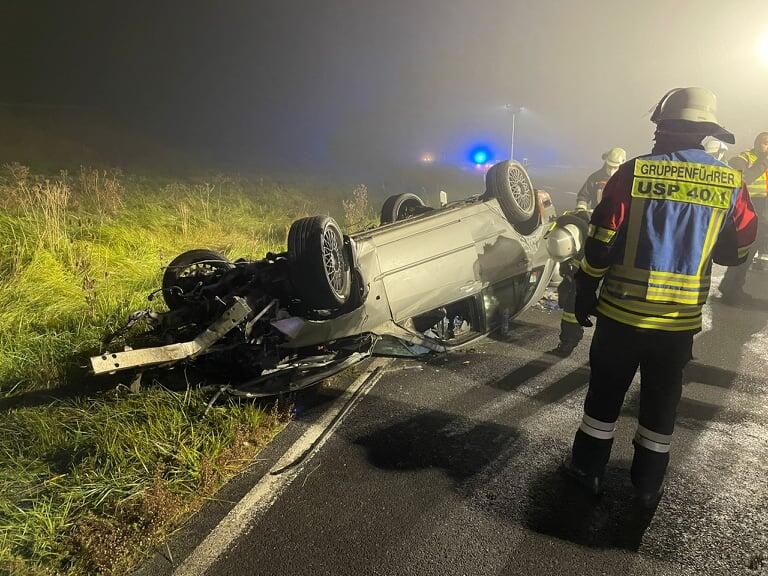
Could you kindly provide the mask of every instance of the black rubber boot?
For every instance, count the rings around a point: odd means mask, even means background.
[[[602,493],[602,478],[596,475],[592,475],[574,466],[569,456],[560,466],[561,474],[567,478],[573,481],[593,496],[600,496]]]
[[[636,490],[635,493],[635,499],[638,505],[644,509],[648,510],[652,510],[656,509],[664,493],[664,489],[663,486],[656,491],[647,492]]]

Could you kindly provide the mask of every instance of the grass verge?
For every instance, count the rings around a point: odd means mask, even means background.
[[[101,336],[120,325],[131,311],[147,307],[146,295],[158,286],[163,265],[179,252],[196,247],[213,248],[233,257],[257,257],[269,250],[281,250],[291,221],[307,214],[330,212],[319,198],[264,180],[217,177],[208,182],[152,180],[85,168],[75,174],[35,175],[21,165],[6,165],[0,174],[0,574],[123,574],[145,549],[149,548],[255,455],[287,422],[287,413],[233,402],[206,411],[206,397],[191,386],[185,393],[171,392],[156,383],[138,394],[131,394],[124,383],[97,393],[98,384],[83,379],[86,356],[99,350]],[[371,223],[366,190],[358,187],[349,201],[340,206],[352,227]]]

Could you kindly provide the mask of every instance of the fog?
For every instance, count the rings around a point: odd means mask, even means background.
[[[471,148],[483,143],[496,161],[509,156],[511,117],[504,104],[526,107],[517,117],[515,155],[535,167],[568,166],[581,170],[599,167],[603,150],[622,145],[632,156],[648,152],[653,131],[647,112],[671,87],[706,85],[718,95],[722,123],[738,135],[734,151],[749,148],[756,133],[768,129],[768,64],[757,55],[758,39],[768,32],[765,0],[680,2],[660,1],[505,2],[492,0],[362,2],[321,0],[310,2],[136,2],[107,6],[96,3],[27,2],[5,7],[0,32],[3,81],[0,86],[0,102],[93,107],[119,117],[128,125],[207,162],[242,168],[314,171],[351,175],[380,174],[418,164],[422,155],[431,154],[437,164],[457,167],[467,164]]]

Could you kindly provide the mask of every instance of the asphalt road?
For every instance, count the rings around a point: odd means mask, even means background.
[[[488,339],[468,349],[427,362],[395,361],[290,485],[205,573],[213,575],[344,575],[649,574],[768,574],[768,302],[743,311],[714,301],[705,309],[705,329],[696,339],[695,358],[687,370],[665,495],[654,515],[633,506],[628,475],[637,404],[637,386],[630,390],[607,473],[607,494],[595,501],[563,481],[555,469],[568,452],[579,421],[588,377],[587,355],[590,333],[569,359],[561,360],[545,352],[557,344],[557,314],[535,309],[522,315],[505,341]],[[200,515],[182,533],[175,556],[160,554],[144,568],[147,574],[168,573],[228,509],[223,503],[220,509]],[[754,273],[749,286],[753,294],[767,293],[768,273]],[[243,486],[256,481],[272,456],[268,449],[262,468],[239,480]],[[301,415],[296,427],[323,411],[323,403]],[[280,441],[287,444],[298,433],[289,429]],[[269,450],[283,450],[279,442]]]

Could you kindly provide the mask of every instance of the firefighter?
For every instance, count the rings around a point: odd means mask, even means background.
[[[590,175],[577,195],[576,210],[591,210],[600,202],[604,188],[608,180],[618,169],[618,167],[626,161],[626,150],[617,147],[611,149],[602,155],[604,162],[603,167]]]
[[[724,303],[731,304],[748,303],[752,298],[744,290],[747,272],[754,259],[756,253],[760,255],[754,263],[755,268],[768,269],[768,132],[763,132],[756,137],[753,148],[736,156],[729,161],[730,166],[739,170],[743,173],[743,178],[758,214],[763,223],[758,229],[758,239],[743,265],[728,269],[719,287]]]
[[[582,422],[575,436],[571,457],[563,463],[563,472],[596,495],[601,492],[602,476],[609,458],[617,421],[628,388],[639,366],[641,377],[639,414],[630,476],[640,504],[653,509],[661,496],[682,384],[682,370],[691,357],[693,337],[701,328],[701,311],[708,294],[712,261],[726,266],[743,263],[756,235],[757,219],[740,172],[707,155],[700,142],[708,135],[733,144],[734,136],[717,123],[715,94],[701,87],[670,90],[658,104],[650,120],[657,124],[653,152],[624,163],[606,185],[602,200],[592,214],[580,269],[576,275],[575,315],[581,326],[591,326],[590,315],[598,316],[590,351],[590,378]]]
[[[566,212],[557,219],[548,239],[547,249],[552,257],[559,262],[559,272],[562,279],[557,288],[558,304],[562,311],[560,327],[559,344],[551,353],[561,357],[568,357],[584,336],[584,329],[577,321],[574,312],[576,290],[574,276],[579,267],[580,260],[583,254],[583,243],[587,236],[590,212],[586,211],[575,212]]]

